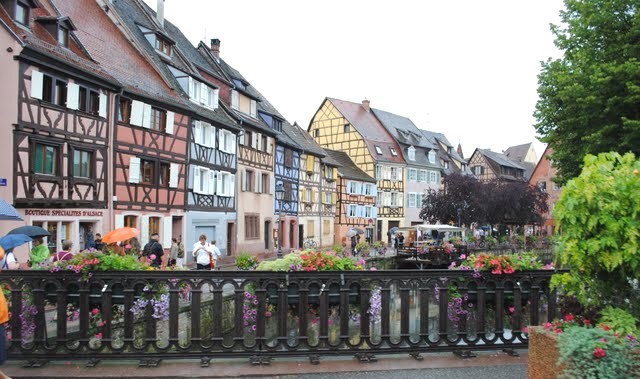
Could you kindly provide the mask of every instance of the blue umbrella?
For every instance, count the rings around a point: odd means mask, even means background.
[[[23,219],[22,217],[12,205],[1,199],[0,200],[0,220],[9,220],[22,221]]]
[[[24,234],[33,238],[37,237],[41,237],[50,236],[50,233],[42,227],[30,225],[20,227],[16,228],[8,232],[7,234]]]
[[[32,238],[24,234],[10,234],[0,238],[0,244],[5,250],[9,250],[26,243],[32,241]]]

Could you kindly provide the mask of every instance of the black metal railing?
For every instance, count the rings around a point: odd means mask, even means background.
[[[551,321],[556,315],[556,297],[548,286],[553,271],[530,271],[504,275],[478,274],[471,271],[436,270],[404,270],[397,271],[301,272],[219,271],[134,271],[97,272],[88,277],[72,272],[20,271],[3,271],[0,275],[11,310],[9,356],[15,359],[26,359],[34,366],[45,360],[86,358],[94,364],[101,359],[139,359],[142,364],[154,364],[158,359],[179,358],[201,358],[204,366],[213,357],[248,357],[259,363],[276,356],[309,356],[313,363],[322,355],[358,355],[362,360],[371,359],[374,354],[407,352],[415,357],[424,352],[492,349],[526,348],[528,340],[525,327]]]

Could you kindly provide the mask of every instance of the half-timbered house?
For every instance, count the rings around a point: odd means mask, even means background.
[[[178,187],[182,195],[173,198],[180,198],[186,211],[184,223],[186,246],[190,247],[202,233],[208,236],[208,240],[215,240],[223,255],[230,255],[234,249],[236,222],[236,204],[235,187],[237,134],[241,130],[227,112],[219,107],[219,88],[212,77],[209,64],[186,38],[179,29],[164,18],[164,1],[158,1],[158,8],[156,13],[140,0],[123,0],[113,3],[113,14],[120,19],[126,34],[134,37],[134,43],[158,72],[170,88],[186,105],[186,117],[181,121],[184,131],[173,145],[152,143],[151,147],[159,150],[158,154],[167,154],[164,149],[171,147],[174,159],[179,158],[183,163],[181,177],[185,179],[183,185]]]
[[[315,246],[319,248],[328,247],[334,245],[334,226],[336,195],[337,168],[339,164],[320,147],[307,132],[301,129],[295,122],[291,127],[284,130],[297,144],[301,149],[300,155],[299,186],[298,230],[298,248]],[[306,241],[310,242],[305,246]]]
[[[420,130],[426,139],[436,146],[437,150],[437,160],[438,160],[442,171],[442,175],[445,176],[454,173],[459,173],[465,175],[470,175],[471,173],[468,167],[467,161],[463,157],[453,146],[448,140],[445,135],[441,133],[424,130]]]
[[[404,178],[403,174],[406,164],[400,152],[400,146],[384,127],[371,111],[369,101],[365,100],[360,104],[326,97],[311,120],[308,131],[318,144],[324,148],[345,152],[362,170],[377,180],[378,202],[378,217],[376,226],[375,240],[388,239],[388,230],[393,227],[404,226]]]
[[[330,150],[324,151],[341,165],[338,167],[336,212],[335,219],[335,234],[334,243],[350,245],[345,235],[350,228],[357,228],[365,231],[364,239],[368,242],[373,242],[374,234],[374,227],[377,221],[377,208],[376,204],[377,190],[376,180],[358,167],[345,152]]]
[[[401,147],[401,151],[407,164],[404,174],[405,178],[405,225],[414,225],[423,223],[419,216],[422,206],[422,200],[427,191],[431,189],[436,190],[440,188],[442,167],[438,158],[438,147],[426,138],[413,122],[408,118],[377,109],[371,109],[387,130],[396,140]]]
[[[18,208],[27,224],[42,226],[51,233],[46,242],[52,252],[60,249],[63,240],[73,240],[76,249],[82,249],[88,234],[109,226],[109,158],[108,149],[113,95],[119,88],[118,82],[93,61],[77,37],[76,18],[55,8],[50,1],[4,0],[0,2],[0,38],[3,42],[2,73],[2,111],[0,117],[3,123],[1,138],[5,141],[4,162],[1,177],[5,180],[2,196]],[[21,260],[26,261],[26,245],[19,254]]]
[[[275,182],[274,173],[275,135],[280,132],[284,118],[278,114],[266,113],[259,105],[264,100],[260,93],[236,70],[220,57],[221,40],[211,39],[209,47],[201,42],[198,46],[198,50],[203,58],[210,64],[212,77],[220,89],[220,104],[243,129],[238,138],[237,170],[238,176],[237,194],[238,198],[237,215],[236,252],[258,254],[272,253],[275,246],[275,233],[277,229],[274,213],[274,188]]]
[[[525,180],[524,175],[526,169],[519,164],[510,160],[508,157],[503,154],[494,152],[488,149],[476,149],[469,159],[469,168],[479,181],[494,181],[492,180],[506,181]]]

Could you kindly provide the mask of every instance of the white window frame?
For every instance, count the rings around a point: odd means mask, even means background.
[[[390,151],[392,156],[397,157],[398,155],[397,151],[394,149],[396,148],[390,147]]]
[[[420,170],[419,172],[418,181],[421,182],[427,182],[428,178],[428,175],[427,170]]]
[[[428,153],[428,159],[430,163],[435,163],[436,153],[434,150],[430,150]]]
[[[407,170],[408,176],[408,180],[411,181],[417,181],[418,175],[418,170],[414,168],[408,168]]]
[[[429,182],[433,184],[438,183],[439,181],[438,175],[439,176],[437,171],[429,171]]]
[[[381,146],[375,145],[375,149],[377,154],[382,155],[383,153],[382,154],[382,149],[379,147]]]
[[[414,147],[413,146],[409,146],[408,151],[407,149],[408,155],[408,159],[412,161],[415,161],[415,151],[416,151]]]
[[[349,204],[347,207],[347,217],[351,218],[356,217],[357,217],[357,207],[359,207],[355,204]]]

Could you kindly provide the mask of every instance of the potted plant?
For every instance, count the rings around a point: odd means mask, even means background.
[[[255,256],[245,252],[246,253],[242,253],[236,257],[235,264],[238,270],[253,270],[258,266],[258,261]]]

